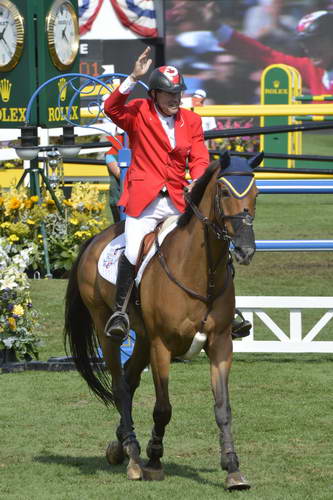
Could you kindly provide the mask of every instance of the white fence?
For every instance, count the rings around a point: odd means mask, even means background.
[[[252,329],[250,335],[240,341],[233,341],[234,352],[259,353],[333,353],[333,321],[328,325],[333,316],[333,297],[308,297],[268,296],[264,297],[256,296],[238,296],[236,300],[237,307],[241,310],[245,318],[251,321],[252,325],[257,322],[258,317],[274,335],[277,340],[255,340],[255,324]],[[288,310],[289,318],[289,332],[283,331],[269,315],[265,309],[284,309]],[[323,313],[320,319],[311,327],[309,331],[304,331],[302,318],[302,314],[308,309],[322,309]],[[331,341],[324,341],[316,340],[317,335],[325,328],[329,328]]]

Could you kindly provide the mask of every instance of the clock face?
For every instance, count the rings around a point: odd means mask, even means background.
[[[10,71],[16,66],[21,56],[23,50],[24,36],[24,22],[22,17],[16,6],[9,0],[0,0],[0,71]]]
[[[77,55],[79,48],[79,27],[76,13],[70,1],[68,0],[55,0],[48,14],[46,21],[46,25],[48,44],[51,58],[55,66],[61,70],[66,70],[72,65]]]

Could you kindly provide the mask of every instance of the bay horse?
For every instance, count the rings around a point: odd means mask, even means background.
[[[92,391],[107,405],[114,405],[120,414],[120,421],[116,431],[116,440],[109,444],[106,453],[110,465],[121,464],[128,457],[127,474],[128,479],[164,479],[164,473],[161,460],[163,454],[163,440],[165,429],[171,418],[172,409],[169,399],[168,379],[171,359],[182,356],[189,350],[197,332],[207,335],[203,347],[210,361],[212,389],[215,401],[215,419],[220,431],[221,455],[221,468],[227,472],[225,487],[229,490],[250,488],[249,484],[240,471],[231,430],[231,412],[228,389],[228,377],[232,361],[232,347],[231,326],[235,310],[235,295],[229,245],[232,241],[236,260],[242,264],[249,264],[255,252],[255,241],[253,227],[257,190],[253,170],[262,160],[263,152],[249,160],[224,153],[219,160],[212,162],[190,192],[185,195],[187,203],[186,211],[178,218],[177,226],[160,245],[155,241],[157,252],[146,267],[137,291],[140,306],[131,301],[128,309],[132,329],[137,333],[132,355],[122,368],[120,348],[105,335],[104,327],[113,309],[116,288],[98,274],[98,259],[106,244],[123,231],[123,221],[111,226],[85,243],[72,267],[67,287],[64,333],[77,369]],[[156,398],[153,414],[154,423],[147,449],[148,460],[145,465],[140,456],[140,446],[135,433],[132,412],[133,396],[140,382],[141,372],[150,364],[155,388]],[[96,370],[92,362],[96,357],[100,345],[107,370]]]

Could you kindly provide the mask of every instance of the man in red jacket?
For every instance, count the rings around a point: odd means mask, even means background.
[[[109,319],[105,328],[106,335],[120,344],[129,332],[129,319],[124,306],[127,296],[130,292],[134,277],[134,269],[143,237],[154,229],[158,222],[172,215],[178,215],[185,210],[184,187],[191,189],[196,179],[202,175],[208,166],[209,154],[204,142],[201,117],[192,111],[180,107],[182,93],[186,88],[182,75],[173,66],[164,66],[157,68],[151,73],[148,84],[149,99],[135,99],[126,105],[127,98],[139,79],[148,71],[152,61],[149,57],[151,48],[147,47],[137,60],[131,74],[110,96],[105,102],[104,110],[114,123],[128,133],[132,154],[132,161],[125,178],[123,192],[118,204],[123,206],[126,214],[125,227],[125,250],[120,259],[116,287],[115,313]],[[233,321],[233,338],[243,337],[249,334],[251,324],[243,318],[240,311],[235,311],[239,317]],[[190,186],[185,178],[185,170],[187,166],[193,181]]]
[[[143,237],[154,229],[158,222],[172,215],[178,215],[184,211],[185,205],[183,192],[188,183],[185,178],[185,168],[189,167],[190,175],[194,181],[203,174],[208,165],[209,155],[205,145],[200,115],[180,107],[182,93],[186,88],[183,78],[176,68],[171,66],[164,66],[154,69],[150,76],[148,84],[148,99],[135,99],[126,104],[127,98],[139,79],[146,74],[152,62],[150,58],[150,47],[147,47],[137,60],[131,73],[104,103],[105,112],[115,124],[127,132],[132,152],[132,161],[126,175],[123,191],[118,204],[123,206],[126,214],[125,227],[125,251],[120,260],[116,288],[116,310],[107,323],[105,330],[107,335],[120,344],[129,331],[129,319],[123,307],[133,281],[134,269]]]
[[[314,12],[303,17],[299,22],[297,28],[297,38],[303,47],[305,52],[306,57],[297,57],[272,49],[253,39],[236,31],[228,25],[221,25],[215,32],[215,36],[222,46],[229,52],[249,61],[253,61],[260,64],[264,67],[273,64],[285,64],[295,67],[300,73],[304,83],[313,95],[326,94],[333,94],[333,52],[332,48],[333,40],[333,12],[322,10]],[[213,29],[217,28],[216,19],[211,18],[208,23],[209,29]]]

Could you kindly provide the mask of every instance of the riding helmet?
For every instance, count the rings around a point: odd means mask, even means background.
[[[333,39],[333,11],[320,10],[311,13],[303,17],[299,22],[297,28],[297,36],[298,40],[302,42],[310,41],[315,38],[328,36]]]
[[[175,67],[171,66],[162,66],[153,70],[149,78],[148,85],[148,93],[152,90],[160,90],[171,93],[177,93],[187,89],[186,85],[185,85],[183,77]]]

